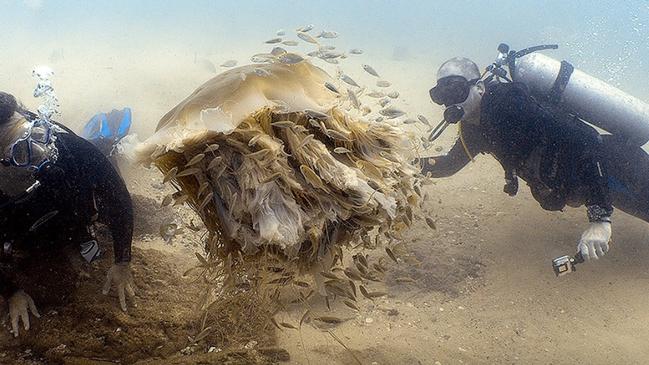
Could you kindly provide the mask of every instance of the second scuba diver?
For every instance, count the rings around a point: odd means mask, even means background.
[[[94,235],[93,224],[99,221],[107,226],[112,236],[114,253],[114,264],[109,270],[103,292],[107,294],[112,285],[116,286],[122,310],[126,311],[125,294],[134,295],[130,265],[133,224],[133,212],[131,199],[124,182],[108,160],[96,147],[60,124],[43,120],[23,108],[12,95],[0,92],[0,192],[0,245],[0,293],[9,304],[9,312],[14,336],[18,335],[18,321],[22,320],[25,330],[29,329],[29,312],[39,317],[35,304],[31,297],[15,284],[15,276],[20,269],[15,266],[17,252],[26,255],[58,251],[68,244],[77,244],[85,261],[91,262],[99,256],[101,251]]]
[[[575,207],[585,205],[590,226],[583,232],[576,249],[582,260],[597,259],[608,252],[611,235],[611,217],[614,206],[649,223],[649,155],[639,146],[643,143],[631,143],[622,135],[604,135],[569,112],[561,102],[572,71],[569,65],[562,64],[560,74],[546,98],[533,95],[525,83],[507,79],[504,72],[485,78],[474,62],[465,58],[454,58],[444,63],[438,70],[436,86],[429,91],[434,103],[445,106],[445,120],[433,134],[439,135],[447,124],[460,122],[460,137],[448,154],[420,160],[423,172],[438,178],[453,175],[470,162],[477,153],[489,153],[499,161],[505,172],[505,192],[514,197],[518,189],[518,178],[523,179],[530,187],[533,196],[545,210],[560,211],[567,205]],[[504,71],[496,63],[487,69]],[[649,111],[641,101],[636,102],[642,106],[637,110]],[[513,68],[514,60],[510,59],[507,63]],[[505,60],[508,47],[501,54]],[[576,95],[587,101],[589,96]],[[582,72],[578,77],[588,79]],[[584,91],[571,89],[572,93]],[[615,89],[614,95],[622,93]],[[509,82],[500,82],[503,77]]]

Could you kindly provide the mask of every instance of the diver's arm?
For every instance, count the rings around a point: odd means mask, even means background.
[[[436,156],[428,158],[420,158],[418,162],[422,168],[422,174],[430,173],[432,177],[436,178],[447,177],[455,174],[467,165],[476,154],[483,152],[481,141],[481,136],[478,127],[468,125],[462,128],[463,138],[466,145],[466,150],[460,137],[446,155]]]

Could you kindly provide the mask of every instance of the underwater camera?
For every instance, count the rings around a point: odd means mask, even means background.
[[[552,260],[552,264],[554,272],[557,277],[565,275],[572,272],[576,271],[575,266],[580,263],[584,263],[584,259],[580,252],[579,252],[573,256],[566,255],[558,257]]]

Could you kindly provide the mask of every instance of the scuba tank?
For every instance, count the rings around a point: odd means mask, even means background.
[[[487,68],[493,78],[525,83],[534,97],[539,100],[560,108],[614,135],[624,137],[631,145],[642,146],[649,141],[649,104],[638,99],[603,81],[574,68],[569,62],[556,60],[548,56],[535,52],[542,50],[559,48],[555,45],[547,45],[532,47],[517,52],[511,51],[505,43],[498,47],[499,55],[495,62]],[[511,79],[507,78],[507,72],[502,68],[508,66]]]

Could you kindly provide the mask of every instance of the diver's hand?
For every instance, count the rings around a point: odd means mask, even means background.
[[[29,312],[31,311],[35,317],[40,318],[40,315],[32,298],[22,290],[19,290],[8,299],[9,313],[14,337],[18,337],[19,333],[19,321],[22,320],[25,332],[30,329]]]
[[[609,249],[609,242],[611,238],[612,231],[610,222],[594,222],[582,235],[577,248],[584,260],[597,259],[607,253]]]
[[[127,311],[126,300],[126,294],[128,294],[129,298],[135,308],[137,306],[135,302],[135,292],[133,288],[133,279],[130,266],[130,263],[116,263],[108,271],[106,280],[102,292],[105,296],[108,294],[112,285],[115,284],[120,302],[121,309],[125,312]]]

